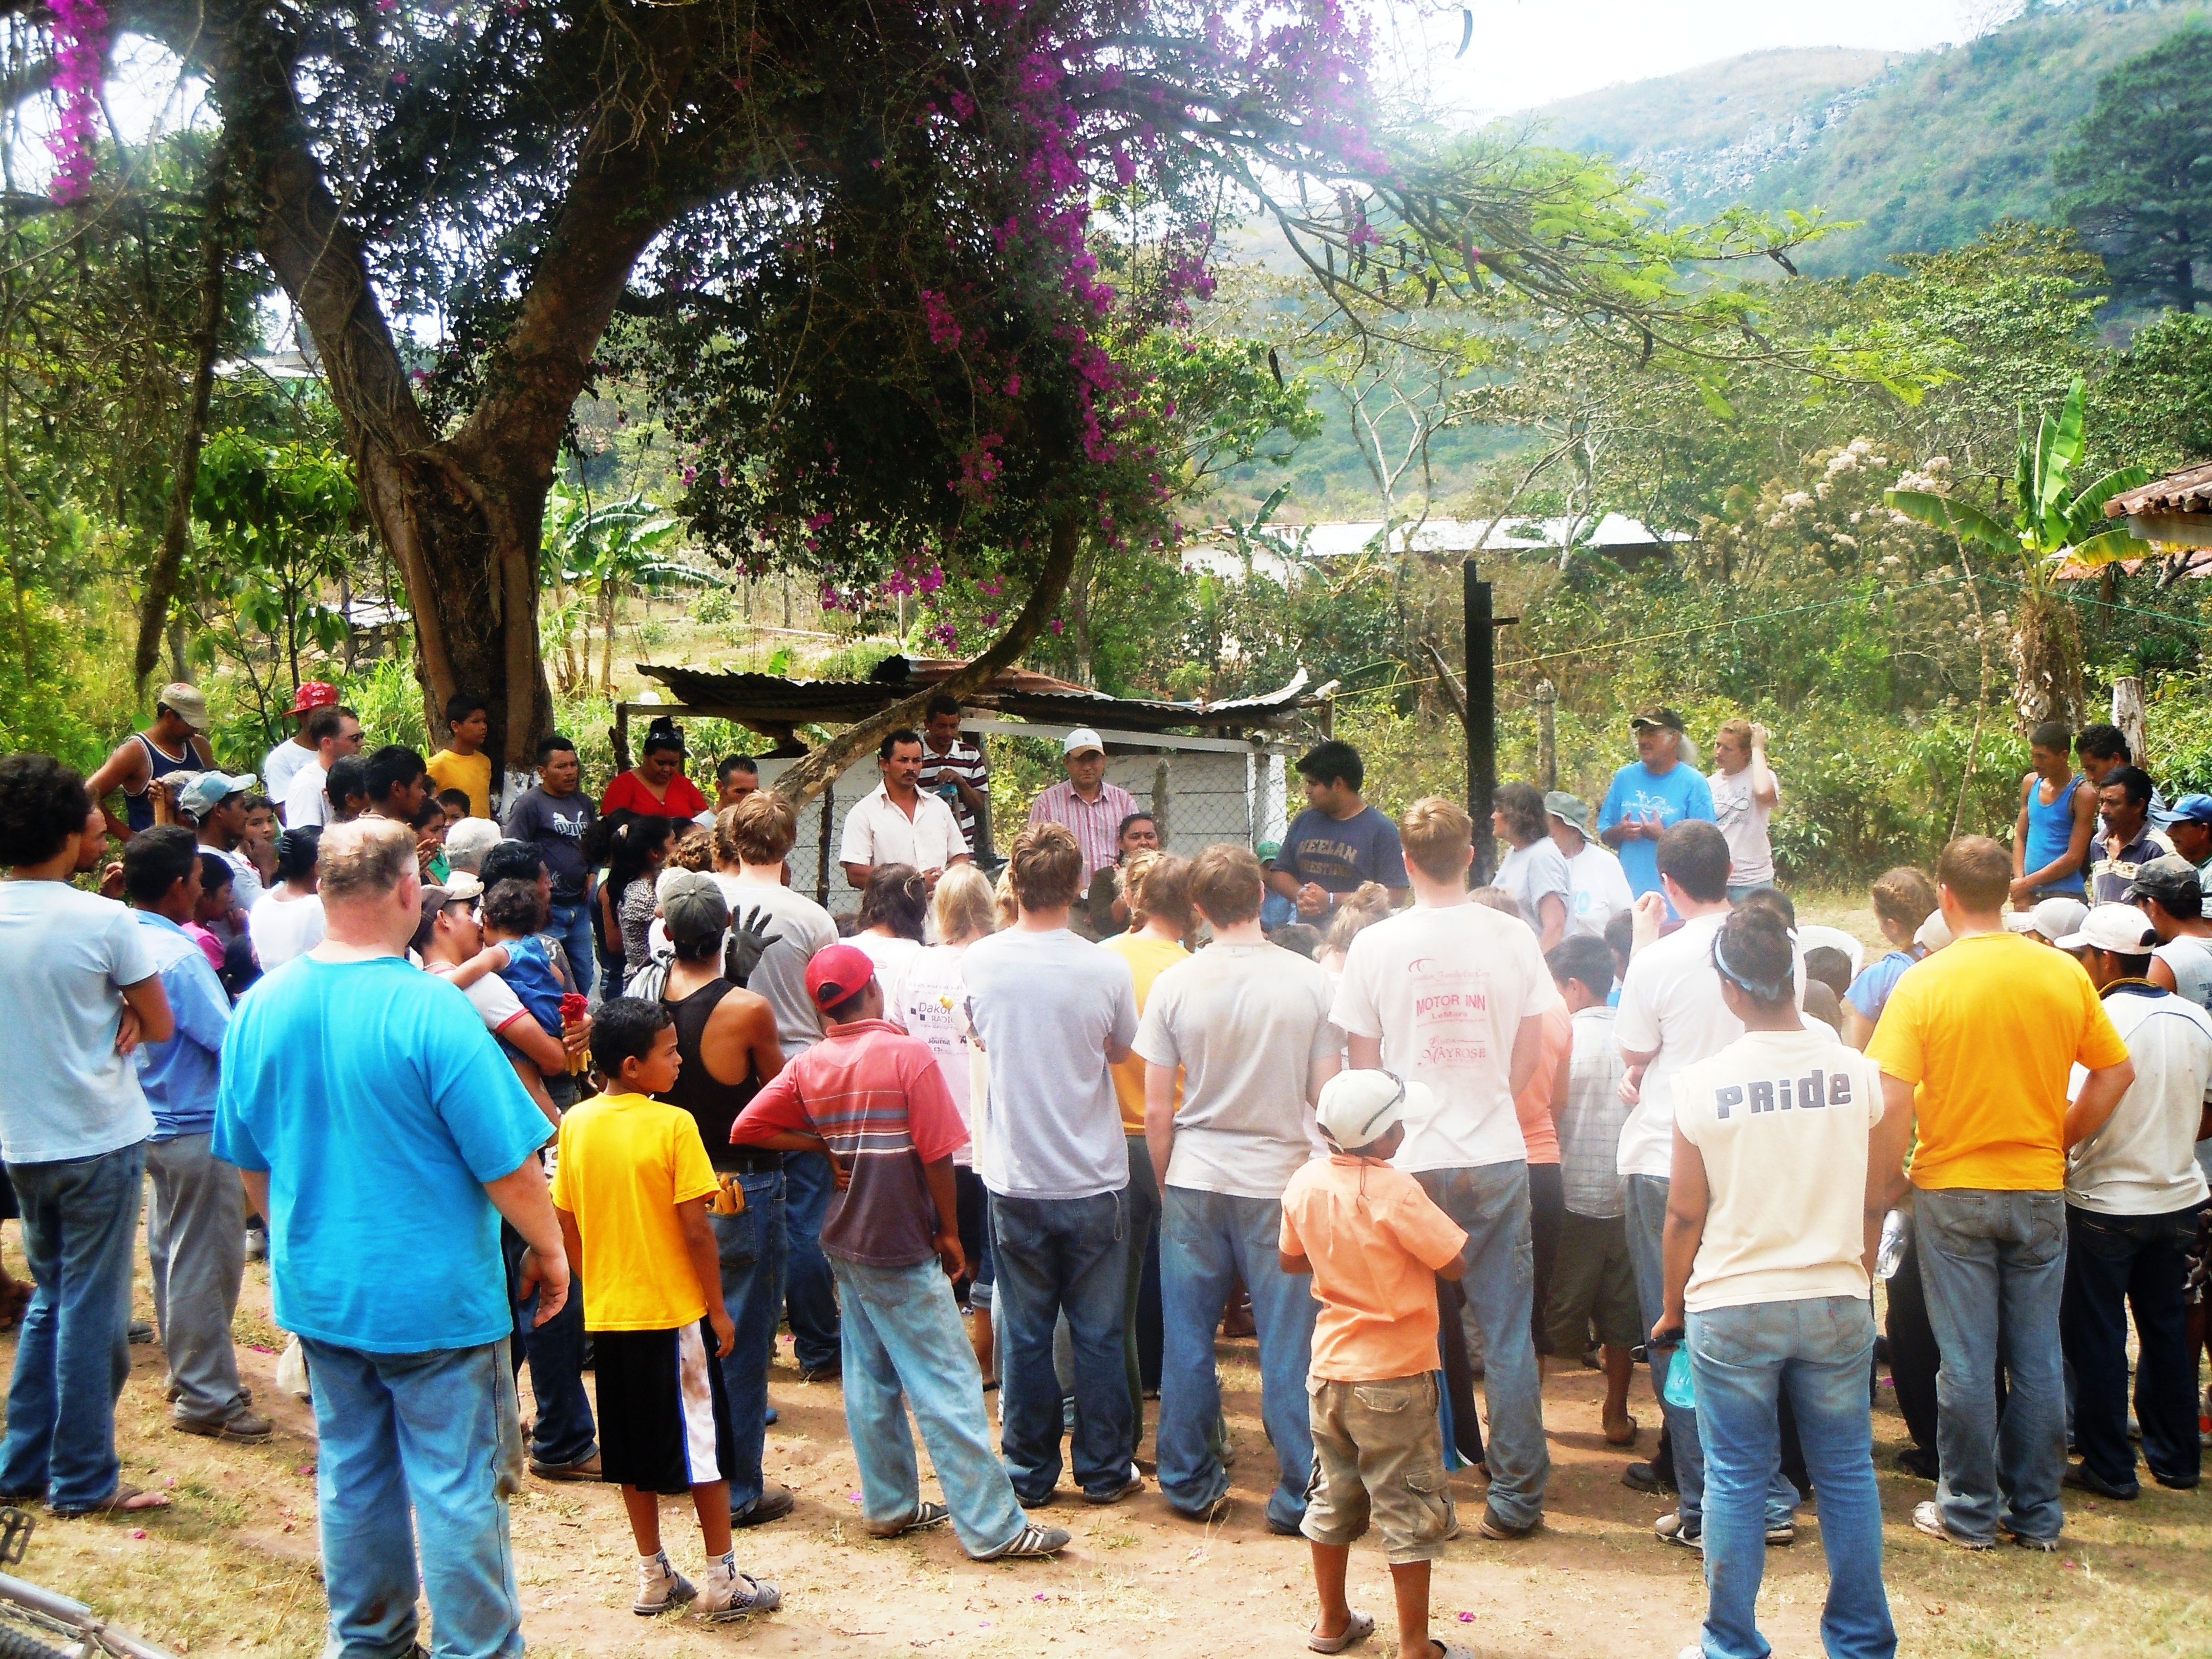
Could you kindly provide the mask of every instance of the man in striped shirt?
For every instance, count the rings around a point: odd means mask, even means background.
[[[1073,836],[1083,859],[1079,890],[1086,892],[1097,871],[1116,862],[1120,828],[1124,819],[1139,809],[1128,792],[1104,780],[1105,754],[1098,733],[1088,728],[1077,728],[1066,738],[1063,747],[1066,779],[1045,789],[1033,800],[1027,821],[1032,826],[1046,821],[1063,824]]]
[[[962,739],[960,704],[950,696],[940,694],[931,700],[926,709],[922,765],[917,783],[922,790],[940,795],[951,810],[966,845],[972,850],[978,847],[976,834],[979,814],[988,815],[988,766],[981,749]]]

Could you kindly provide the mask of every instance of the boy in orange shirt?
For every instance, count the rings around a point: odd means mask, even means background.
[[[648,1097],[672,1088],[679,1069],[676,1030],[665,1004],[617,997],[603,1003],[592,1024],[592,1059],[606,1090],[562,1119],[552,1195],[573,1272],[592,1273],[585,1294],[585,1323],[595,1341],[603,1480],[619,1484],[640,1556],[635,1614],[652,1617],[691,1602],[711,1622],[775,1610],[778,1590],[735,1567],[726,1479],[736,1452],[721,1370],[708,1356],[730,1353],[735,1335],[720,1294],[718,1249],[707,1211],[720,1186],[690,1113]],[[711,1562],[697,1587],[674,1571],[660,1545],[659,1495],[687,1493],[693,1498]]]
[[[1467,1649],[1431,1640],[1427,1633],[1431,1564],[1457,1529],[1445,1476],[1436,1380],[1438,1319],[1434,1280],[1463,1276],[1467,1236],[1411,1177],[1389,1164],[1404,1138],[1399,1120],[1409,1104],[1426,1111],[1425,1088],[1381,1071],[1341,1072],[1322,1087],[1316,1118],[1334,1147],[1332,1157],[1304,1164],[1283,1193],[1279,1254],[1284,1272],[1311,1274],[1319,1310],[1312,1339],[1310,1395],[1316,1476],[1301,1529],[1310,1543],[1321,1609],[1307,1645],[1316,1652],[1337,1654],[1373,1633],[1373,1616],[1350,1609],[1346,1593],[1349,1547],[1374,1518],[1382,1527],[1396,1600],[1400,1659],[1474,1659]]]

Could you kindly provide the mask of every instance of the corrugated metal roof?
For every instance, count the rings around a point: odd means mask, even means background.
[[[2212,513],[2212,461],[2168,475],[2108,500],[2104,506],[2107,516],[2129,517],[2149,514]]]
[[[759,726],[854,724],[945,679],[963,665],[947,662],[910,662],[906,675],[883,679],[797,681],[777,676],[672,665],[636,664],[637,671],[665,686],[680,705],[702,714]],[[1024,671],[1007,671],[967,700],[969,706],[992,708],[1010,718],[1042,724],[1090,725],[1153,732],[1194,726],[1258,726],[1314,700],[1304,692],[1310,678],[1302,666],[1289,684],[1262,696],[1206,703],[1114,697]]]

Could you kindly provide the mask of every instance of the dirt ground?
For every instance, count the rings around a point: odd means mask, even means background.
[[[602,1656],[945,1654],[1190,1656],[1246,1651],[1300,1654],[1314,1608],[1305,1546],[1267,1534],[1261,1508],[1275,1476],[1258,1417],[1256,1352],[1250,1341],[1219,1345],[1237,1499],[1224,1522],[1207,1528],[1177,1518],[1152,1486],[1121,1505],[1095,1510],[1070,1488],[1040,1518],[1070,1528],[1075,1542],[1057,1561],[994,1565],[967,1561],[949,1529],[886,1543],[865,1535],[837,1385],[799,1382],[786,1338],[770,1384],[781,1419],[768,1434],[768,1473],[799,1496],[793,1516],[738,1537],[740,1565],[780,1585],[784,1607],[773,1617],[725,1627],[631,1615],[634,1554],[614,1490],[530,1481],[513,1515],[528,1645],[540,1652]],[[236,1328],[248,1381],[281,1431],[263,1448],[220,1447],[169,1430],[159,1348],[139,1346],[118,1419],[126,1478],[173,1495],[169,1510],[128,1522],[41,1520],[20,1575],[65,1591],[175,1652],[308,1656],[320,1649],[325,1616],[317,1553],[312,1419],[304,1405],[276,1395],[265,1268],[254,1265]],[[1933,1490],[1892,1467],[1905,1433],[1884,1388],[1874,1419],[1886,1522],[1886,1578],[1905,1653],[1914,1655],[2212,1655],[2212,1492],[2171,1492],[2148,1483],[2134,1504],[2068,1497],[2064,1548],[2048,1557],[2006,1548],[1968,1556],[1913,1532],[1911,1507]],[[1571,1363],[1554,1371],[1544,1396],[1553,1465],[1545,1529],[1527,1541],[1492,1544],[1474,1535],[1483,1488],[1465,1471],[1454,1482],[1465,1528],[1435,1573],[1435,1629],[1489,1659],[1669,1659],[1694,1638],[1705,1600],[1697,1559],[1654,1540],[1650,1525],[1669,1504],[1620,1485],[1628,1453],[1604,1445],[1600,1431],[1601,1378]],[[1811,1510],[1795,1547],[1771,1552],[1760,1617],[1778,1655],[1815,1655],[1826,1574]],[[1379,1548],[1363,1544],[1352,1554],[1352,1601],[1379,1617],[1367,1654],[1395,1652],[1388,1575]],[[678,1566],[696,1570],[703,1556],[688,1506],[668,1503],[663,1528]],[[1869,916],[1840,899],[1806,911],[1873,939]],[[1658,1413],[1639,1370],[1632,1407],[1645,1425],[1636,1455],[1652,1452]],[[6,1255],[21,1269],[10,1226]]]

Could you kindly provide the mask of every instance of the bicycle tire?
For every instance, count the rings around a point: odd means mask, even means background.
[[[0,1623],[0,1659],[74,1659],[75,1650],[55,1647],[36,1639],[21,1629],[5,1623]]]

